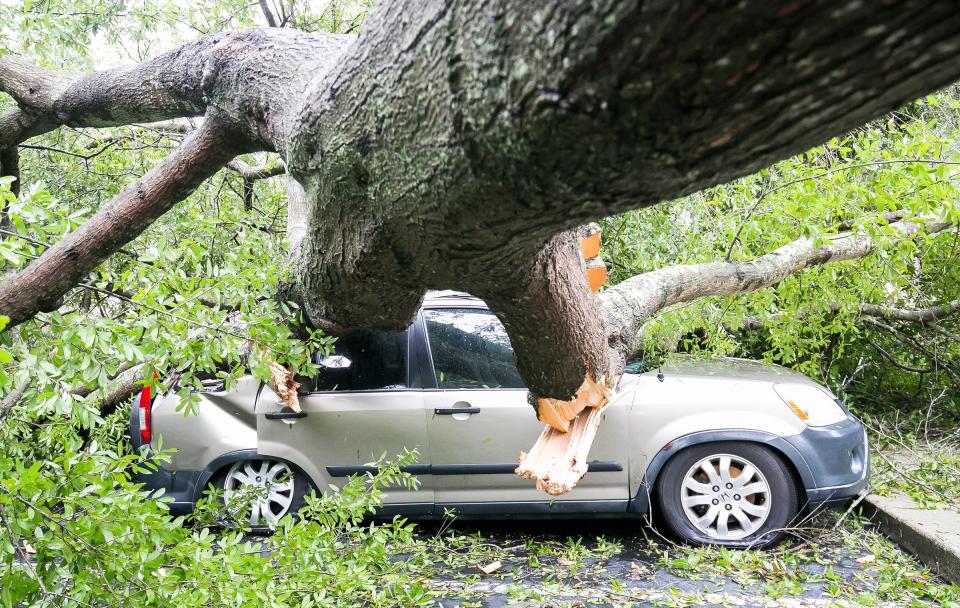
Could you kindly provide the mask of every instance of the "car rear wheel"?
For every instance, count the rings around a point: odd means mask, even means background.
[[[768,448],[751,443],[717,442],[690,447],[675,455],[663,469],[657,480],[657,499],[664,521],[680,539],[695,545],[715,544],[738,547],[763,547],[777,542],[797,515],[799,508],[797,487],[788,465]]]
[[[234,518],[255,528],[275,526],[280,519],[288,514],[297,512],[303,505],[308,485],[303,476],[298,474],[286,463],[278,460],[264,459],[237,461],[226,472],[222,479],[223,499]]]

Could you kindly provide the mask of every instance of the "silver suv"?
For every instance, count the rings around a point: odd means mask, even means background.
[[[152,399],[143,394],[131,411],[131,437],[135,447],[176,447],[172,461],[159,471],[141,478],[147,489],[165,488],[174,512],[189,512],[210,483],[228,496],[246,486],[261,486],[261,493],[246,515],[253,526],[269,525],[300,507],[305,493],[369,470],[371,460],[417,448],[421,462],[405,468],[421,480],[418,489],[389,491],[380,515],[436,517],[453,507],[460,518],[643,516],[654,506],[675,535],[691,543],[737,546],[772,544],[804,509],[845,501],[868,482],[868,453],[864,428],[828,390],[804,376],[783,368],[738,359],[678,360],[650,371],[624,374],[593,445],[588,472],[572,492],[556,498],[537,491],[531,481],[514,476],[519,451],[531,447],[544,427],[533,417],[505,329],[481,301],[457,292],[430,293],[414,324],[400,333],[360,330],[336,340],[335,353],[320,359],[318,377],[301,379],[301,413],[289,412],[269,387],[248,376],[230,391],[203,392],[198,416],[176,412],[178,399],[172,392]]]

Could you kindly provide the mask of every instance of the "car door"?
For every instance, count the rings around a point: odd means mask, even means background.
[[[599,501],[608,501],[610,510],[623,510],[628,497],[626,439],[627,405],[611,405],[608,409],[591,452],[591,470],[571,493],[555,498],[535,489],[534,481],[514,476],[520,451],[531,448],[544,428],[527,402],[527,391],[517,371],[511,345],[505,330],[497,317],[485,308],[444,307],[424,309],[417,330],[431,370],[426,374],[424,395],[436,500],[441,509],[444,504],[458,504],[460,510],[474,508],[481,512],[523,512],[534,503],[573,501],[596,501],[595,510],[605,510]],[[467,503],[484,505],[470,508]]]
[[[418,450],[418,463],[405,468],[419,477],[420,485],[418,489],[390,488],[385,498],[385,504],[403,504],[407,513],[432,512],[433,490],[428,471],[429,443],[425,424],[423,396],[409,370],[409,332],[388,332],[358,330],[336,340],[333,354],[319,359],[320,370],[311,387],[308,378],[299,398],[304,417],[278,419],[269,415],[282,407],[276,395],[266,388],[257,405],[258,453],[285,458],[300,466],[324,489],[327,483],[342,485],[348,476],[370,470],[366,465],[385,455],[390,460],[406,450]]]

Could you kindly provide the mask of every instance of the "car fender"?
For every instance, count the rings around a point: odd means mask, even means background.
[[[628,506],[628,511],[635,513],[647,513],[650,507],[650,500],[657,477],[665,464],[673,455],[686,448],[698,444],[721,441],[746,441],[766,445],[777,452],[790,463],[799,477],[804,489],[815,486],[814,476],[809,465],[800,452],[780,435],[766,430],[743,428],[732,428],[728,429],[715,429],[699,431],[679,436],[665,444],[650,461],[638,488]]]
[[[254,392],[259,382],[251,377],[240,379],[232,391],[202,392],[197,394],[197,413],[192,414],[177,410],[181,400],[175,392],[169,392],[159,395],[152,404],[152,417],[153,435],[151,447],[154,451],[162,438],[163,448],[177,448],[171,455],[170,468],[174,470],[201,470],[219,456],[257,447],[256,421],[252,409]],[[131,431],[136,429],[136,417],[131,413]]]
[[[194,491],[194,503],[201,498],[204,491],[217,472],[227,466],[240,461],[254,459],[268,459],[281,461],[292,467],[296,473],[302,476],[309,482],[315,486],[309,474],[298,464],[287,459],[274,456],[266,456],[252,449],[245,449],[223,454],[212,461],[200,472]]]
[[[261,438],[258,442],[258,453],[261,458],[272,458],[286,462],[297,468],[318,491],[323,491],[330,485],[332,481],[325,468],[324,469],[294,446],[289,444],[268,441]],[[258,414],[260,418],[264,414]]]

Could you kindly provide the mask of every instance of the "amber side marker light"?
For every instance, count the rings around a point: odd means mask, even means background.
[[[805,422],[809,420],[809,417],[806,411],[796,404],[793,400],[787,399],[786,402],[788,406],[801,420]]]
[[[825,388],[817,384],[802,382],[787,382],[774,384],[774,390],[788,408],[803,422],[809,426],[822,427],[842,422],[847,419],[848,415],[846,411],[837,401],[836,397]]]

